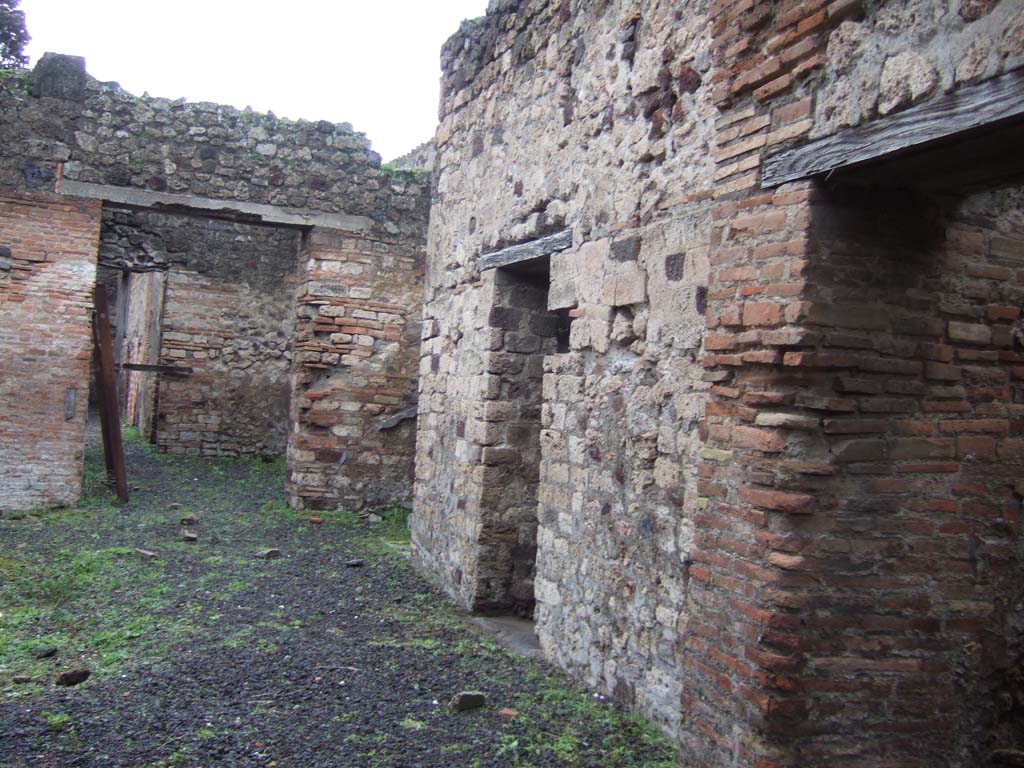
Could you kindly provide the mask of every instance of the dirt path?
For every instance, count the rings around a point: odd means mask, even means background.
[[[242,460],[158,456],[136,439],[127,444],[133,500],[119,507],[97,480],[102,457],[90,450],[86,497],[80,508],[0,521],[0,768],[60,767],[276,766],[280,768],[495,766],[672,766],[673,747],[649,727],[573,686],[541,662],[513,656],[473,628],[411,569],[401,551],[385,542],[404,538],[404,517],[398,513],[373,526],[344,514],[331,514],[323,525],[314,525],[283,507],[283,465]],[[447,706],[454,693],[480,689],[488,697],[484,707],[457,714]],[[91,669],[90,679],[72,688],[54,685],[58,672],[78,667]],[[182,539],[182,518],[197,518],[184,527],[197,535],[194,543]],[[35,658],[45,648],[57,649],[52,657]],[[279,550],[280,558],[259,557],[269,549]]]

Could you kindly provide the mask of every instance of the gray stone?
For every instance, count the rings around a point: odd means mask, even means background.
[[[59,674],[56,680],[57,686],[69,687],[78,685],[88,679],[91,675],[91,670],[84,668],[78,668],[65,671]]]
[[[882,69],[878,110],[884,115],[913,103],[932,92],[938,83],[938,76],[932,63],[922,55],[914,51],[907,50],[887,59]]]
[[[259,551],[256,555],[257,558],[262,559],[276,559],[282,556],[281,550],[276,548],[270,548]]]
[[[58,650],[55,646],[41,646],[32,649],[29,654],[38,659],[43,659],[55,656]]]
[[[463,691],[454,695],[449,703],[449,707],[453,710],[459,712],[475,709],[485,706],[486,702],[486,696],[483,692],[475,691]]]
[[[31,96],[58,98],[73,101],[83,101],[86,96],[87,77],[84,58],[80,57],[46,52],[29,75],[29,92]]]

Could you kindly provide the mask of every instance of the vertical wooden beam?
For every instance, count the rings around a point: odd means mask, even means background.
[[[95,288],[95,303],[94,328],[96,381],[108,479],[112,479],[117,497],[122,500],[129,500],[123,446],[121,438],[113,346],[111,336],[109,309],[106,287],[98,282]]]

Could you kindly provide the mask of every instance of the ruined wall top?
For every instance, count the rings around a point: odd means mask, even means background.
[[[1015,0],[899,0],[887,3],[868,0],[840,0],[821,12],[817,28],[841,20],[830,30],[824,55],[803,70],[813,74],[803,90],[816,93],[813,138],[882,116],[958,88],[1024,66],[1024,9]],[[623,19],[620,40],[626,44],[628,57],[647,42],[636,30],[652,12],[644,2],[609,0],[582,3],[577,0],[491,0],[486,16],[463,23],[442,48],[442,119],[488,89],[493,73],[476,80],[492,63],[498,73],[518,66],[551,66],[551,62],[532,60],[546,45],[536,34],[546,25],[578,25],[581,17],[599,18],[611,12]],[[731,66],[719,73],[715,101],[720,107],[729,104],[738,92],[748,91],[778,77],[782,70],[770,61],[789,43],[788,39],[771,40],[757,60],[761,67],[751,67],[751,55],[759,52],[745,48],[729,50]],[[751,6],[731,0],[691,0],[677,13],[693,15],[710,11],[711,23],[735,12],[731,6]],[[783,17],[794,13],[789,3],[765,2],[753,6],[757,27],[770,28]],[[576,67],[578,59],[562,65]]]
[[[398,170],[417,170],[432,171],[435,161],[435,147],[433,138],[419,145],[405,154],[386,164]]]
[[[7,80],[0,88],[0,130],[5,138],[0,150],[0,187],[19,190],[53,190],[59,164],[65,179],[223,200],[250,202],[297,210],[371,217],[380,233],[392,237],[421,236],[429,196],[429,174],[384,172],[366,137],[347,124],[293,120],[222,105],[130,95],[115,83],[103,83],[88,75],[83,58],[47,53],[27,76]],[[423,215],[405,215],[412,210]]]

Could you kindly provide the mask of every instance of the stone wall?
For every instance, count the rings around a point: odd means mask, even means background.
[[[418,146],[406,154],[391,161],[388,164],[400,170],[425,170],[429,171],[433,170],[435,163],[435,147],[432,139]]]
[[[88,394],[89,366],[92,350],[91,311],[100,223],[99,203],[38,194],[13,197],[0,194],[0,243],[3,247],[0,262],[0,467],[0,512],[74,503],[80,493]]]
[[[430,233],[414,538],[416,559],[470,607],[486,608],[495,577],[493,551],[502,541],[488,521],[507,514],[520,495],[498,492],[504,469],[488,457],[510,443],[501,442],[499,428],[518,421],[503,353],[522,331],[491,322],[501,305],[494,272],[479,273],[478,255],[569,227],[574,233],[571,247],[551,257],[547,308],[572,315],[567,351],[546,355],[541,416],[539,498],[535,595],[538,633],[546,653],[587,682],[641,706],[668,726],[678,722],[679,627],[685,615],[687,555],[697,500],[696,469],[703,384],[699,358],[706,296],[712,108],[700,68],[707,68],[707,19],[700,5],[682,20],[671,3],[651,3],[642,12],[623,2],[581,6],[533,2],[516,15],[506,3],[483,22],[466,24],[444,49],[443,119],[437,137],[436,195]]]
[[[114,83],[102,83],[87,75],[81,58],[47,54],[31,73],[28,94],[10,85],[0,101],[0,125],[6,140],[0,150],[0,188],[53,188],[59,166],[65,179],[183,195],[274,205],[283,209],[368,216],[383,235],[422,237],[422,224],[401,213],[415,207],[421,190],[404,182],[393,186],[380,168],[380,157],[369,149],[369,141],[347,124],[285,120],[275,116],[209,103],[129,95]]]
[[[348,308],[382,318],[363,336],[380,339],[352,354],[321,357],[316,375],[349,381],[332,402],[337,407],[355,405],[346,418],[350,430],[363,436],[347,449],[351,435],[333,434],[320,440],[320,447],[350,458],[323,462],[297,453],[292,496],[324,505],[359,496],[359,505],[408,501],[412,462],[408,423],[376,434],[377,423],[410,407],[414,401],[420,270],[429,199],[429,177],[426,173],[383,171],[366,138],[346,124],[286,120],[224,106],[135,96],[89,77],[80,58],[47,54],[30,74],[26,90],[13,78],[0,87],[0,187],[16,198],[55,189],[93,195],[107,200],[101,260],[133,277],[155,270],[168,273],[165,300],[151,294],[157,286],[126,288],[125,297],[145,293],[130,343],[132,362],[149,362],[159,345],[159,363],[192,366],[191,378],[131,374],[126,382],[133,414],[147,434],[155,423],[157,444],[179,453],[281,453],[288,438],[288,392],[295,332],[307,343],[305,319],[296,331],[296,311],[321,300],[310,277],[322,284],[319,265],[302,263],[316,251],[299,247],[300,237],[312,243],[350,241],[367,269]],[[382,491],[364,489],[371,465],[386,465]],[[161,317],[162,340],[153,337],[155,318]],[[330,300],[349,295],[336,285]],[[351,472],[360,476],[352,480],[332,476]],[[352,485],[359,494],[334,492]],[[366,352],[374,359],[353,365]],[[365,422],[358,430],[350,422],[358,417]]]
[[[853,176],[761,188],[764,161],[788,147],[887,115],[1024,65],[1024,12],[1017,3],[932,0],[639,3],[493,2],[486,19],[466,23],[444,48],[442,105],[428,252],[413,544],[415,561],[468,607],[482,609],[494,569],[492,520],[511,504],[486,492],[495,470],[484,458],[513,408],[502,388],[510,373],[494,363],[507,338],[491,324],[501,274],[481,269],[481,256],[569,228],[573,243],[550,255],[548,309],[572,316],[568,351],[545,355],[535,585],[537,631],[546,654],[579,678],[643,709],[679,735],[683,763],[709,766],[988,765],[994,748],[1022,748],[1017,681],[1020,675],[1020,349],[1020,187],[971,192],[948,177],[940,194],[900,189],[920,181],[880,165],[871,189]]]

